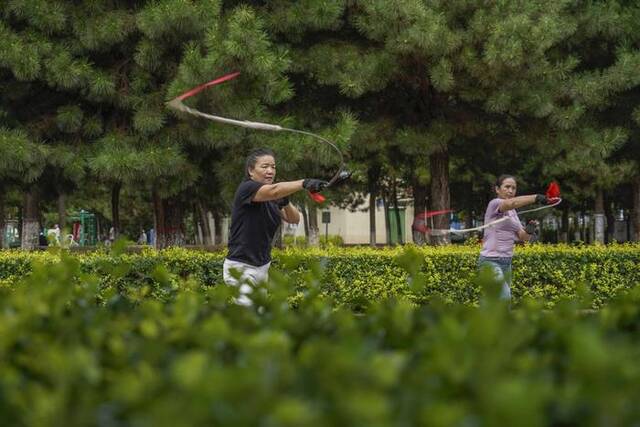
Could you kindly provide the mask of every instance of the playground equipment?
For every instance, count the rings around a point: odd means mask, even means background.
[[[97,223],[95,214],[82,210],[78,213],[80,214],[71,216],[67,219],[71,223],[73,240],[81,246],[92,246],[97,244]]]
[[[3,239],[3,248],[13,248],[20,247],[20,240],[19,229],[17,220],[5,220],[5,225]]]

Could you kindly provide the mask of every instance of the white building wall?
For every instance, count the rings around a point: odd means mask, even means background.
[[[328,236],[337,235],[342,237],[345,244],[369,244],[369,231],[370,229],[369,212],[360,210],[353,212],[346,209],[341,209],[335,206],[330,206],[328,209],[331,215],[331,221],[328,225]],[[384,208],[380,206],[376,208],[376,244],[388,244],[387,239],[384,215]],[[411,227],[414,215],[413,205],[406,205],[404,211],[405,221],[404,242],[411,242],[412,238]],[[285,232],[287,233],[295,231],[295,236],[304,236],[303,218],[297,227],[289,227]],[[320,236],[324,236],[327,230],[326,225],[322,223],[322,211],[318,210],[318,223]],[[368,206],[368,199],[367,197],[363,206]]]

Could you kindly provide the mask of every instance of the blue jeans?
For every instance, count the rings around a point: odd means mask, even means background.
[[[485,266],[491,267],[495,275],[496,280],[502,283],[500,299],[511,300],[511,290],[510,288],[512,280],[512,257],[488,257],[480,256],[478,260],[478,267],[479,269]]]

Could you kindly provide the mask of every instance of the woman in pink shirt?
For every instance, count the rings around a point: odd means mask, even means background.
[[[516,209],[535,203],[548,204],[547,196],[539,194],[516,196],[517,185],[515,177],[511,175],[501,175],[496,182],[495,189],[497,197],[490,201],[485,214],[484,223],[488,224],[499,220],[496,224],[485,229],[482,248],[478,262],[478,268],[492,268],[498,279],[502,284],[501,298],[511,300],[512,262],[513,251],[516,240],[528,241],[535,236],[535,222],[531,222],[523,228],[517,214]]]

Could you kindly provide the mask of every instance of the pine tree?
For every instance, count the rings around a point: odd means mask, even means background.
[[[5,210],[5,193],[15,186],[21,187],[30,185],[35,181],[44,168],[47,149],[40,144],[31,140],[26,132],[16,129],[0,128],[0,229],[4,237],[5,222],[4,214]],[[25,209],[23,216],[25,220],[22,226],[22,236],[23,248],[30,249],[38,245],[39,220],[37,209]],[[25,207],[33,208],[34,202],[25,202]],[[0,241],[0,248],[4,241],[3,237]]]
[[[73,191],[74,183],[83,178],[85,142],[101,132],[101,119],[93,113],[90,103],[104,102],[113,91],[113,83],[109,75],[95,67],[88,57],[83,55],[85,48],[80,28],[74,18],[83,18],[71,3],[36,1],[29,2],[5,2],[2,7],[0,54],[2,67],[9,72],[7,80],[9,95],[3,99],[3,107],[10,118],[12,128],[23,131],[42,148],[34,148],[35,152],[47,149],[46,162],[37,172],[25,192],[23,231],[23,248],[32,248],[38,238],[40,198],[61,197],[66,192]]]
[[[265,30],[263,21],[252,8],[242,5],[225,4],[224,9],[219,5],[214,8],[215,14],[203,23],[205,31],[195,40],[187,46],[180,60],[176,76],[171,82],[165,99],[170,99],[185,90],[232,71],[238,70],[242,73],[239,78],[202,93],[187,103],[203,111],[244,120],[272,122],[267,106],[279,103],[292,95],[290,86],[283,74],[289,65],[285,52],[273,46]],[[211,164],[201,164],[203,169],[191,193],[201,195],[210,193],[210,197],[200,199],[199,203],[219,214],[220,195],[230,204],[236,186],[244,177],[244,155],[253,147],[264,145],[273,145],[283,137],[264,132],[250,131],[226,125],[215,124],[208,121],[179,114],[172,122],[176,125],[175,139],[181,140],[188,146],[199,164],[203,156],[218,158]],[[202,188],[213,180],[224,185],[220,189]],[[157,26],[164,25],[161,19]]]
[[[293,51],[294,69],[318,84],[339,88],[342,98],[336,96],[335,105],[349,103],[361,121],[393,118],[396,127],[419,137],[413,139],[429,157],[428,168],[431,172],[431,200],[433,209],[449,209],[449,150],[455,144],[484,144],[489,151],[495,139],[508,140],[517,147],[521,137],[536,138],[552,130],[558,134],[569,134],[582,123],[586,110],[597,103],[595,98],[588,98],[590,81],[602,84],[599,97],[618,87],[632,84],[627,73],[634,65],[634,54],[630,54],[623,73],[613,71],[607,80],[586,76],[583,83],[579,84],[581,62],[573,42],[578,41],[586,48],[591,39],[579,41],[584,30],[597,37],[598,25],[616,23],[616,8],[597,4],[589,6],[557,1],[471,3],[462,1],[435,2],[374,0],[363,2],[272,2],[266,7],[272,28]],[[537,150],[543,150],[555,141],[541,138]],[[448,220],[443,216],[436,221],[436,228],[448,228]],[[372,101],[365,106],[343,99]]]
[[[568,178],[569,198],[578,201],[582,200],[592,202],[596,216],[595,239],[603,244],[605,237],[603,216],[605,212],[605,196],[621,184],[630,182],[638,166],[632,162],[639,160],[634,147],[639,128],[633,120],[633,110],[638,104],[638,91],[640,87],[640,47],[638,34],[640,11],[637,6],[626,2],[597,2],[583,5],[576,31],[559,50],[580,59],[567,85],[562,88],[561,95],[567,103],[571,103],[574,113],[554,116],[555,125],[560,130],[550,138],[545,138],[549,143],[546,156],[553,152],[555,159],[549,159],[545,166],[546,174],[556,173]],[[611,227],[613,218],[609,214]]]
[[[396,183],[396,178],[412,185],[417,210],[428,192],[432,210],[467,204],[449,188],[466,187],[465,198],[503,171],[521,173],[526,188],[539,188],[550,178],[566,177],[569,201],[604,200],[601,195],[625,182],[637,182],[637,162],[639,60],[638,43],[639,8],[630,1],[587,2],[551,1],[470,3],[460,0],[441,2],[371,0],[322,2],[312,0],[263,2],[172,0],[126,2],[99,0],[71,2],[32,0],[3,2],[0,7],[0,197],[15,188],[24,191],[23,247],[36,245],[41,204],[57,200],[64,218],[64,201],[84,183],[98,179],[111,193],[111,221],[120,230],[120,195],[124,190],[148,194],[155,220],[159,247],[185,243],[184,216],[196,210],[219,217],[227,212],[237,183],[242,179],[244,154],[257,145],[275,148],[282,178],[329,177],[337,167],[335,153],[311,138],[241,129],[168,111],[165,102],[189,88],[237,69],[242,76],[187,100],[188,104],[206,112],[241,119],[269,122],[316,132],[336,140],[356,169],[351,194],[336,189],[333,201],[345,205],[360,198],[356,191],[367,191],[373,204],[383,182]],[[640,229],[640,185],[636,185],[636,226]],[[438,217],[434,228],[448,228],[447,217]]]
[[[93,1],[61,3],[37,1],[3,4],[3,20],[0,27],[2,60],[0,65],[11,73],[7,79],[12,83],[24,81],[33,86],[20,103],[2,104],[11,115],[30,110],[31,116],[16,119],[15,129],[29,129],[33,138],[52,148],[61,147],[60,153],[49,157],[48,172],[38,177],[49,185],[51,177],[57,177],[68,186],[69,174],[75,165],[84,165],[112,189],[112,222],[119,229],[119,194],[123,186],[135,186],[141,191],[152,191],[158,247],[184,243],[183,221],[185,192],[191,187],[201,185],[200,177],[217,169],[227,172],[222,166],[198,164],[198,160],[212,150],[221,154],[217,165],[230,164],[230,151],[256,143],[242,131],[212,127],[210,123],[174,118],[165,106],[167,99],[182,90],[235,68],[247,71],[242,84],[230,85],[198,100],[201,107],[208,101],[220,112],[255,118],[263,115],[263,104],[277,103],[291,94],[288,82],[280,75],[289,64],[283,52],[272,48],[259,18],[250,7],[230,5],[224,8],[220,2],[177,0],[129,2]],[[81,156],[74,160],[64,156],[70,152]],[[44,182],[36,183],[35,188],[44,189]],[[225,175],[223,182],[232,181]]]

